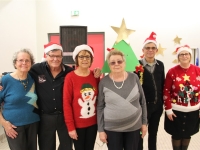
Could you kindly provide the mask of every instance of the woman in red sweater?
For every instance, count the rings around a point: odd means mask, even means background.
[[[165,128],[166,132],[172,135],[172,142],[173,150],[187,150],[191,137],[191,136],[199,131],[199,109],[200,105],[199,101],[200,87],[200,68],[191,64],[190,65],[191,59],[192,51],[189,46],[185,45],[176,49],[177,57],[180,64],[170,69],[167,74],[166,77],[164,89],[164,100],[166,113],[165,120]]]
[[[63,103],[65,122],[67,126],[69,135],[73,139],[75,150],[93,150],[97,132],[97,126],[96,107],[96,103],[97,99],[99,78],[95,78],[93,72],[89,69],[93,61],[94,55],[93,49],[87,45],[80,45],[75,48],[73,54],[73,58],[76,64],[76,70],[69,73],[67,75],[65,78],[63,90]]]

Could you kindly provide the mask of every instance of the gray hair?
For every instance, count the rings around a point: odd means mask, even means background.
[[[108,54],[106,58],[107,62],[109,62],[110,57],[113,55],[118,55],[122,56],[122,58],[125,62],[125,57],[123,53],[121,51],[114,49],[115,50],[111,50]]]
[[[26,53],[30,56],[31,62],[31,66],[35,63],[33,54],[32,53],[30,50],[31,49],[27,49],[25,48],[23,49],[22,49],[14,53],[13,58],[13,65],[15,69],[16,69],[15,65],[17,60],[18,54],[21,53]]]

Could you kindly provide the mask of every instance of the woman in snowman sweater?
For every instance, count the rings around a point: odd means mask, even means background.
[[[99,78],[95,78],[93,72],[89,69],[93,61],[94,54],[93,50],[90,46],[86,45],[80,45],[75,48],[73,54],[73,58],[76,64],[76,69],[68,74],[65,78],[63,90],[63,105],[65,121],[66,125],[68,129],[69,136],[73,139],[75,150],[93,150],[97,132],[97,127],[96,104],[98,91],[97,88],[98,88]]]

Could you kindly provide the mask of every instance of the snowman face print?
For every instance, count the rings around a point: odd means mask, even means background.
[[[95,92],[94,93],[94,89],[90,88],[84,88],[86,89],[82,89],[81,93],[81,97],[83,98],[79,98],[78,101],[78,102],[81,107],[81,109],[80,114],[81,114],[80,118],[89,118],[95,115],[95,113],[96,107],[95,109],[96,96],[94,96]]]

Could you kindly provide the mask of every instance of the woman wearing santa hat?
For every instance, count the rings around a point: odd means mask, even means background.
[[[166,132],[172,135],[172,142],[173,150],[187,150],[192,135],[193,135],[199,131],[199,111],[200,105],[199,101],[200,87],[200,68],[191,64],[192,50],[188,45],[186,45],[177,48],[176,51],[179,64],[172,68],[167,72],[164,88],[164,96],[163,96],[165,107],[166,114],[165,119],[165,128]]]
[[[79,45],[74,49],[73,54],[73,59],[76,64],[76,69],[68,74],[65,78],[63,90],[63,105],[65,122],[67,126],[69,135],[73,139],[75,150],[93,150],[96,138],[97,130],[96,104],[97,99],[98,89],[99,78],[95,78],[93,73],[90,69],[91,64],[92,65],[94,54],[93,48],[87,45]]]

